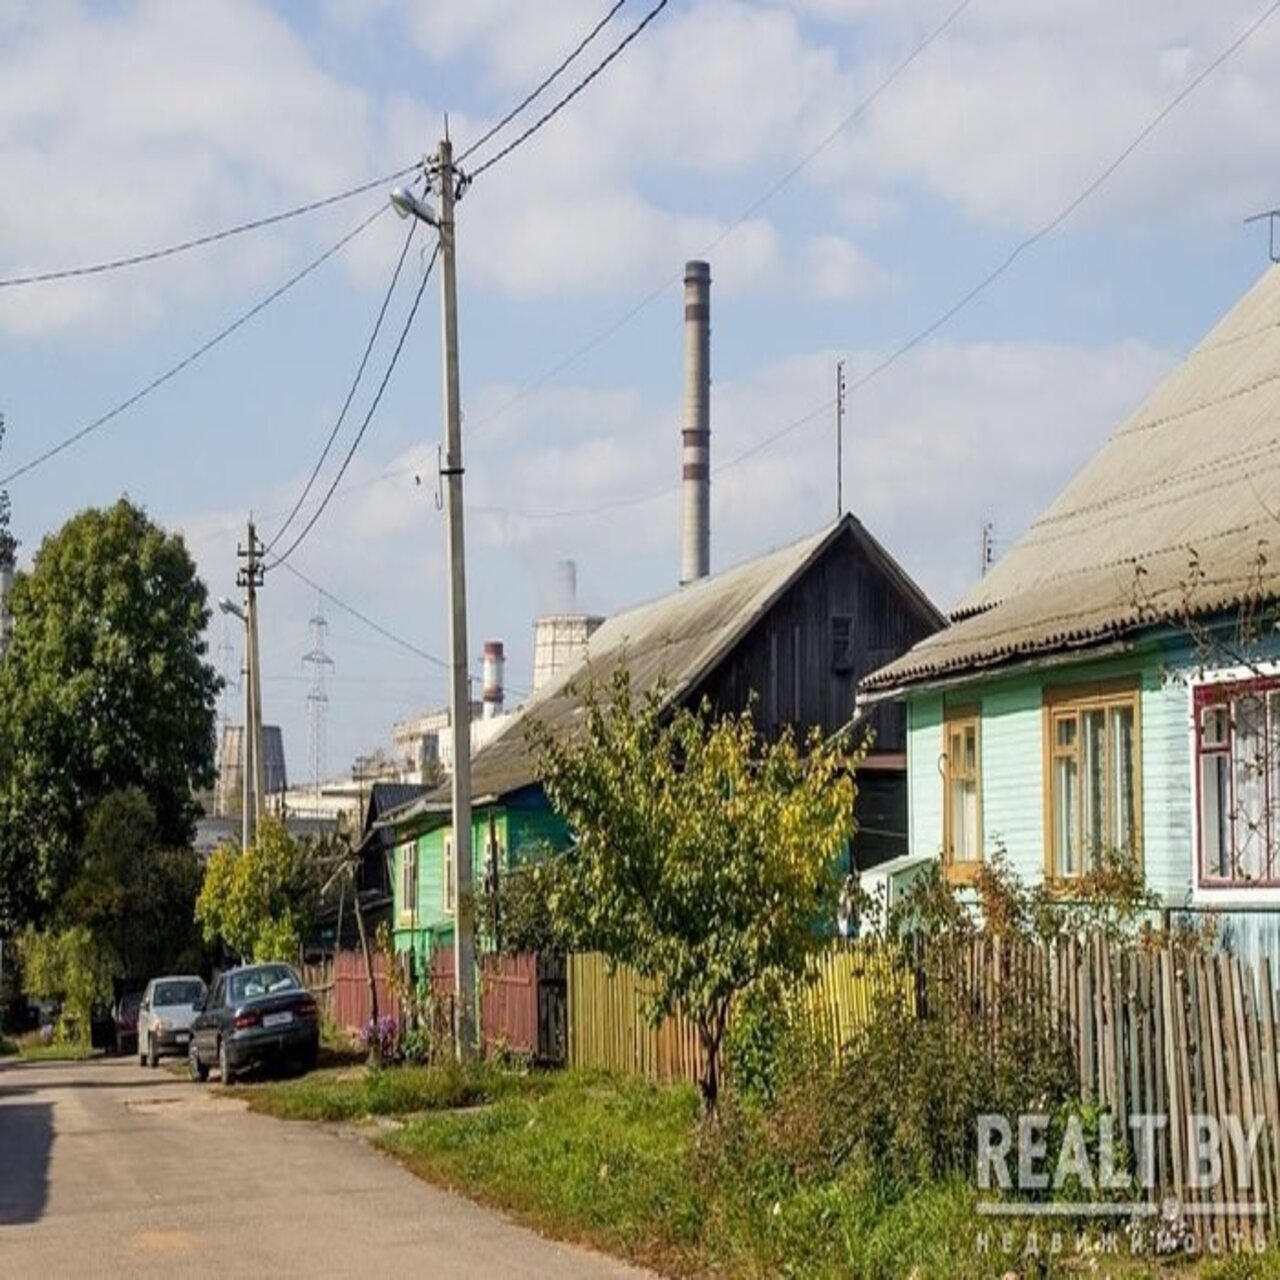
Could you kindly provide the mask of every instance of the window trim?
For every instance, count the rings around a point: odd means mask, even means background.
[[[1197,683],[1192,687],[1192,748],[1193,798],[1195,825],[1195,885],[1213,895],[1240,894],[1250,896],[1256,893],[1280,889],[1280,837],[1268,851],[1272,874],[1266,878],[1255,880],[1230,879],[1206,875],[1203,818],[1202,722],[1201,714],[1204,707],[1224,703],[1229,706],[1236,697],[1256,694],[1280,696],[1280,674],[1262,675],[1252,672],[1242,672],[1237,678],[1230,675]],[[1229,738],[1226,754],[1229,764],[1229,778],[1234,807],[1235,775]],[[1270,788],[1271,778],[1269,769],[1265,784]],[[1230,732],[1234,733],[1234,726],[1229,714]]]
[[[400,846],[401,861],[400,872],[400,906],[398,915],[399,921],[413,923],[416,912],[418,893],[418,851],[416,839],[411,839]],[[406,892],[406,882],[411,880],[413,888],[412,894]]]
[[[1042,690],[1042,753],[1043,871],[1046,885],[1067,888],[1089,872],[1083,870],[1075,876],[1058,874],[1054,843],[1053,776],[1055,716],[1067,711],[1106,710],[1119,706],[1129,706],[1133,713],[1133,843],[1138,869],[1145,874],[1143,803],[1141,698],[1141,684],[1138,676],[1123,676],[1109,679],[1046,687]]]
[[[984,831],[983,814],[981,709],[978,704],[944,708],[942,720],[942,751],[940,759],[942,778],[943,802],[942,826],[944,874],[951,883],[970,884],[976,879],[984,864]],[[974,729],[975,749],[975,773],[974,778],[976,795],[978,855],[973,859],[958,861],[953,857],[953,843],[951,789],[952,776],[949,752],[950,735],[955,728],[966,726],[971,723]]]

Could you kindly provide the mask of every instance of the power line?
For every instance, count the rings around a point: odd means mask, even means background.
[[[514,139],[481,164],[468,176],[472,180],[491,168],[522,145],[552,119],[582,92],[642,33],[667,5],[670,0],[660,0],[640,22],[604,58],[601,62],[560,99]]]
[[[448,663],[391,631],[337,596],[291,564],[281,560],[276,563],[322,596],[327,601],[395,644],[418,657],[444,670],[450,669]]]
[[[96,275],[157,261],[225,240],[252,231],[278,224],[344,201],[389,183],[421,168],[419,163],[311,202],[238,224],[154,250],[77,267],[58,269],[0,279],[0,288],[12,288]]]
[[[1178,106],[1248,41],[1280,8],[1280,0],[1275,1],[1174,96],[1139,132],[1103,170],[1054,216],[1016,245],[997,266],[968,290],[954,303],[846,387],[847,395],[867,385],[940,329],[975,300],[1010,269],[1021,255],[1059,227],[1104,184]],[[725,470],[768,448],[832,408],[835,403],[833,399],[775,432],[713,472]],[[542,514],[530,513],[526,519],[550,519],[581,515],[594,515],[626,505],[634,505],[654,500],[670,489],[660,492],[575,511]],[[488,421],[502,413],[524,393],[491,414]],[[963,2],[943,23],[952,22],[964,7]]]
[[[265,550],[269,554],[292,523],[309,495],[345,420],[363,376],[397,284],[412,241],[418,226],[418,219],[413,219],[368,340],[342,407],[325,444],[299,496],[281,526],[267,544]]]
[[[972,1],[961,0],[957,4],[823,139],[733,218],[696,256],[706,257],[755,213],[792,181],[821,153],[865,113],[890,86],[954,24]],[[471,434],[504,414],[606,342],[684,277],[682,269],[664,280],[605,328],[517,391],[506,401],[485,417],[468,425]]]
[[[592,29],[562,61],[529,93],[500,120],[456,157],[456,163],[460,163],[490,140],[543,93],[585,49],[612,19],[627,1],[617,0]]]
[[[406,320],[383,377],[361,425],[339,469],[319,505],[285,551],[265,568],[270,570],[285,562],[305,539],[321,517],[361,443],[385,392],[415,318],[439,251],[439,240],[424,272]]]
[[[107,424],[151,394],[216,347],[338,253],[384,213],[389,206],[384,203],[340,239],[253,306],[188,355],[117,405],[1,479],[0,487],[5,486],[45,463]]]

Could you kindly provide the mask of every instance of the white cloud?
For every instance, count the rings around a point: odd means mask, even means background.
[[[7,177],[0,191],[0,261],[6,274],[79,264],[167,244],[263,211],[328,193],[388,163],[374,142],[373,111],[364,94],[318,69],[298,34],[262,5],[245,0],[193,8],[145,0],[108,12],[64,4],[17,28],[0,50],[0,160]],[[358,209],[349,206],[310,225],[239,239],[230,246],[111,276],[7,292],[0,302],[0,326],[22,334],[104,321],[114,335],[136,331],[173,305],[238,287],[269,288],[285,262],[306,252],[312,234],[325,240],[356,221]]]

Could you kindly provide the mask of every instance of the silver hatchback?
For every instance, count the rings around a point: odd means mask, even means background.
[[[205,1000],[206,986],[199,976],[166,976],[150,980],[144,993],[138,1015],[138,1050],[140,1063],[155,1067],[163,1056],[187,1056],[191,1038],[192,1024]]]

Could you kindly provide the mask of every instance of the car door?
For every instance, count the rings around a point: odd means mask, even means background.
[[[146,1051],[147,1039],[150,1028],[152,1003],[154,996],[154,989],[153,984],[149,983],[142,996],[139,1007],[137,1021],[138,1050],[140,1054]]]
[[[225,998],[225,980],[220,977],[216,981],[203,1009],[195,1020],[193,1031],[199,1057],[203,1062],[212,1062],[216,1052],[218,1015]]]

